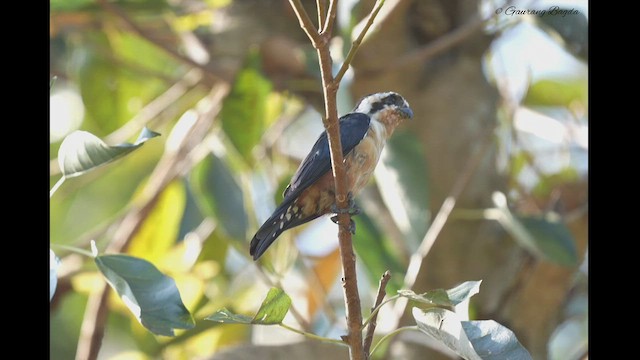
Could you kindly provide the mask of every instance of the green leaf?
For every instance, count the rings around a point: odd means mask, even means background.
[[[521,360],[531,359],[530,355],[518,341],[515,335],[510,330],[494,321],[461,321],[456,313],[442,308],[431,308],[424,310],[417,308],[413,308],[412,312],[418,328],[426,334],[446,346],[460,356],[469,360]]]
[[[248,219],[245,208],[243,191],[236,181],[234,176],[225,161],[213,154],[210,154],[193,168],[191,175],[191,182],[199,204],[204,213],[216,218],[227,234],[237,240],[245,240],[248,226]]]
[[[492,218],[498,221],[502,226],[516,241],[521,246],[537,257],[541,259],[553,262],[557,264],[570,267],[577,265],[578,258],[574,240],[572,235],[556,214],[550,213],[543,217],[527,216],[514,216],[510,211],[506,204],[506,198],[503,193],[496,192],[493,196],[493,200],[497,208],[487,210],[492,216]]]
[[[140,257],[150,261],[154,261],[162,258],[177,241],[180,221],[184,212],[186,200],[186,192],[184,184],[179,180],[174,180],[163,190],[159,196],[157,201],[132,240],[127,252],[130,256]]]
[[[255,324],[265,324],[263,325],[277,324],[281,323],[288,311],[291,305],[291,299],[283,290],[276,288],[271,288],[252,322]]]
[[[222,323],[239,324],[252,324],[253,318],[248,316],[233,313],[226,308],[222,308],[215,313],[203,319]]]
[[[69,178],[81,175],[95,168],[115,160],[129,153],[143,145],[148,140],[161,134],[151,131],[145,127],[134,144],[125,143],[120,145],[110,146],[106,144],[96,136],[86,131],[75,131],[65,137],[58,152],[58,159],[59,165],[64,177]]]
[[[586,80],[582,79],[568,80],[545,79],[536,82],[530,86],[523,102],[527,106],[560,106],[569,107],[573,102],[587,103],[587,88]]]
[[[421,303],[436,305],[437,306],[454,307],[470,299],[473,295],[478,294],[481,281],[468,281],[448,290],[441,289],[431,290],[419,295],[410,290],[398,290],[399,295]]]
[[[275,288],[271,288],[262,303],[259,310],[253,318],[244,315],[234,314],[224,307],[215,313],[205,318],[207,320],[226,323],[247,324],[251,324],[272,325],[281,323],[289,309],[291,304],[291,299],[283,290]]]
[[[145,260],[125,255],[104,255],[95,257],[95,262],[107,281],[115,290],[141,324],[155,334],[167,336],[174,336],[174,329],[190,329],[194,327],[195,323],[191,315],[182,302],[179,292],[173,279],[163,274],[152,264]]]
[[[387,286],[387,291],[393,292],[401,288],[402,284],[402,277],[406,270],[400,259],[400,255],[389,239],[380,231],[370,217],[364,211],[357,216],[352,218],[356,223],[357,232],[353,237],[353,245],[357,254],[362,260],[361,262],[367,271],[372,285],[377,285],[380,275],[387,270],[391,271],[392,277]]]
[[[267,100],[272,88],[271,83],[260,73],[260,59],[257,52],[251,52],[248,58],[247,65],[241,70],[237,76],[230,94],[225,98],[220,115],[224,132],[248,164],[253,164],[254,160],[251,152],[253,148],[260,140],[266,129],[267,117]]]
[[[388,141],[375,172],[376,183],[384,202],[389,209],[392,217],[399,228],[410,243],[417,247],[426,233],[430,221],[428,183],[428,177],[423,147],[421,142],[416,135],[406,131],[397,131]]]
[[[525,217],[517,216],[516,218],[528,232],[534,240],[536,245],[547,260],[563,266],[572,267],[578,265],[578,255],[573,236],[567,227],[556,218],[552,216],[540,217]]]

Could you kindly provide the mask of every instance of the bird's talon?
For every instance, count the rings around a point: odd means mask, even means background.
[[[360,214],[361,210],[360,209],[355,203],[352,192],[348,192],[347,196],[348,206],[347,208],[342,209],[338,208],[336,204],[335,203],[331,205],[331,212],[336,214],[340,214],[347,213],[352,216]],[[337,220],[333,222],[337,223]]]

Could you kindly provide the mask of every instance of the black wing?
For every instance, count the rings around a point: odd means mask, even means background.
[[[250,252],[254,260],[258,259],[282,232],[293,227],[300,225],[317,218],[321,214],[312,214],[304,216],[300,214],[290,217],[285,216],[289,208],[295,201],[298,195],[331,169],[330,152],[326,132],[323,132],[318,139],[307,156],[301,164],[284,193],[284,200],[276,209],[269,219],[267,219],[254,236],[250,245]],[[364,138],[369,128],[370,117],[362,113],[351,113],[342,117],[339,122],[342,148],[344,157],[351,152],[356,145]]]
[[[295,198],[303,190],[310,186],[328,171],[331,169],[331,161],[328,140],[326,130],[320,136],[293,176],[290,183],[285,190],[283,195],[285,199],[290,198]],[[340,133],[343,157],[350,153],[353,149],[365,136],[368,130],[370,122],[370,117],[362,113],[349,113],[339,119]]]

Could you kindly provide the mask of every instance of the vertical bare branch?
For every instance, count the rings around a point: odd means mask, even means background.
[[[289,0],[299,20],[300,25],[307,34],[318,55],[320,66],[325,104],[325,115],[323,122],[326,131],[329,144],[335,189],[336,206],[340,209],[346,209],[348,205],[347,198],[346,171],[344,166],[337,111],[336,97],[341,77],[336,79],[332,76],[332,60],[329,45],[337,13],[337,0],[330,0],[328,14],[319,34],[314,27],[300,0]],[[349,226],[351,219],[349,213],[339,213],[338,218],[339,228],[338,233],[340,252],[344,275],[342,280],[346,309],[348,334],[342,338],[349,346],[351,359],[363,360],[367,357],[363,349],[362,332],[362,317],[360,300],[357,286],[356,263]],[[324,5],[318,0],[318,9],[324,9]],[[343,66],[348,67],[349,59]],[[371,20],[375,17],[373,13]]]

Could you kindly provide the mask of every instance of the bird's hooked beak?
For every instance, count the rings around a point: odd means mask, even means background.
[[[405,106],[400,108],[399,109],[404,118],[408,118],[409,119],[413,118],[413,112],[409,106]]]

